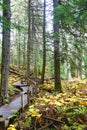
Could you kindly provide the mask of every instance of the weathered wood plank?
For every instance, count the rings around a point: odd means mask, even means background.
[[[5,121],[2,115],[0,115],[0,130],[5,130]]]
[[[26,86],[24,87],[22,86],[21,88],[22,88],[23,91],[21,92],[22,93],[22,97],[20,93],[19,97],[16,98],[16,99],[11,102],[12,102],[6,105],[3,105],[2,107],[0,107],[0,115],[3,115],[3,117],[5,121],[5,125],[7,120],[9,120],[9,117],[14,114],[15,112],[19,111],[20,109],[23,109],[23,107],[25,107],[27,104],[28,103],[28,100],[27,100],[27,90],[28,90],[28,86]],[[0,129],[0,130],[4,130],[4,129]],[[0,123],[0,126],[1,126],[1,123]],[[2,123],[3,124],[3,123]],[[3,125],[2,126],[3,126]]]

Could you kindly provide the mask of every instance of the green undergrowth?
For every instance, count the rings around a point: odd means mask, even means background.
[[[9,99],[10,101],[15,98],[15,96],[19,94],[21,90],[18,89],[11,84],[9,84]]]
[[[20,115],[20,116],[15,119],[15,123],[13,123],[14,127],[18,130],[20,129],[25,130],[29,129],[30,130],[37,130],[41,129],[46,130],[68,130],[87,130],[87,94],[86,90],[87,86],[87,79],[83,80],[77,79],[73,79],[75,80],[64,82],[62,83],[63,93],[54,92],[52,88],[53,86],[53,81],[47,82],[43,85],[38,86],[38,92],[36,96],[37,97],[34,97],[35,95],[30,96],[30,103],[26,110],[23,111]],[[49,90],[52,89],[52,91]],[[51,122],[51,126],[50,124]]]
[[[16,75],[10,74],[9,78],[8,89],[8,93],[9,97],[7,101],[7,98],[5,102],[7,103],[5,104],[7,104],[12,101],[15,97],[16,96],[20,93],[20,90],[17,88],[13,86],[13,83],[18,81],[20,78],[20,77]],[[0,97],[0,107],[2,104],[2,97]],[[1,73],[0,75],[0,82],[1,82]],[[0,84],[1,84],[1,83],[0,83]]]
[[[48,92],[44,91],[44,96],[43,94],[39,94],[42,96],[40,97],[39,95],[39,98],[33,97],[33,101],[28,107],[26,110],[25,109],[21,115],[20,113],[20,118],[19,116],[14,124],[16,130],[18,130],[20,125],[20,129],[24,130],[30,129],[31,130],[39,130],[39,129],[44,127],[45,126],[46,128],[42,129],[45,130],[49,130],[47,129],[53,130],[57,130],[55,129],[62,130],[87,130],[87,106],[85,105],[81,105],[73,100],[71,101],[67,104],[63,105],[63,103],[59,103],[60,98],[64,97],[63,96],[63,94],[56,94],[55,97],[53,92],[53,94]],[[48,124],[51,122],[53,122],[53,123],[50,127]],[[65,99],[69,98],[65,95],[64,99],[67,98]],[[48,117],[49,118],[44,118],[44,117]],[[47,124],[48,126],[47,128],[46,126]],[[42,93],[42,91],[40,92]],[[68,96],[70,96],[69,94]],[[72,99],[72,97],[70,98]],[[56,103],[55,101],[56,99]]]

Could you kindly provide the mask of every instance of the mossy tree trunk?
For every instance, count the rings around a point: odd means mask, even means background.
[[[54,71],[55,75],[54,73],[55,77],[55,90],[59,92],[62,92],[61,84],[60,71],[60,59],[59,46],[59,21],[57,22],[54,22],[53,28],[54,26]],[[54,9],[60,4],[60,1],[58,0],[53,0],[53,3]],[[54,21],[55,21],[56,17],[55,18],[56,14],[55,16],[55,10],[54,12]]]
[[[3,101],[5,101],[5,99],[8,99],[8,85],[9,71],[9,66],[10,62],[9,64],[10,60],[10,19],[11,15],[10,8],[10,0],[3,0],[3,4],[6,6],[3,6],[3,19],[4,17],[3,22],[3,30],[2,45],[2,61],[1,76],[1,94],[3,98]]]
[[[46,0],[44,0],[44,6],[43,19],[43,62],[42,69],[41,80],[41,84],[45,83],[44,82],[45,73],[46,59],[46,44],[45,35],[45,31],[46,17]]]

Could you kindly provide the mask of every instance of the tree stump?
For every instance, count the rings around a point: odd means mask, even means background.
[[[0,130],[5,130],[5,121],[2,115],[0,115]]]

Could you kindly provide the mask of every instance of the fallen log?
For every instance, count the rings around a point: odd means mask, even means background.
[[[45,78],[45,81],[54,80],[54,77],[49,77],[51,78]]]
[[[23,76],[24,75],[12,70],[9,70],[9,72],[15,74],[19,76]]]

